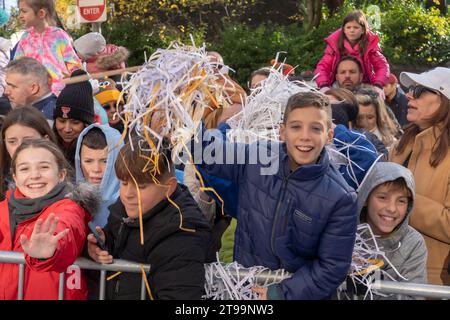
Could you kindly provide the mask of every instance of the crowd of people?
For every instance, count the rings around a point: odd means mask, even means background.
[[[347,15],[341,27],[325,39],[325,51],[315,70],[310,91],[293,94],[285,106],[277,144],[257,145],[258,151],[275,153],[278,171],[270,175],[260,174],[263,165],[238,162],[220,163],[173,164],[172,149],[163,147],[157,162],[149,162],[152,146],[137,136],[125,140],[122,135],[126,130],[122,109],[127,102],[117,77],[103,77],[97,81],[76,79],[94,73],[126,68],[128,49],[107,43],[100,33],[89,33],[74,41],[57,23],[53,1],[19,0],[20,19],[27,30],[14,48],[4,39],[0,41],[1,86],[0,195],[0,250],[24,252],[26,261],[24,299],[58,299],[58,277],[81,255],[105,265],[119,258],[152,266],[147,278],[149,299],[200,299],[204,293],[205,263],[212,262],[221,246],[221,237],[232,217],[237,219],[233,258],[244,267],[263,266],[272,270],[285,269],[293,276],[269,287],[252,287],[261,299],[329,299],[348,276],[358,224],[369,224],[389,262],[382,267],[394,280],[425,284],[450,285],[449,263],[450,259],[450,68],[439,67],[419,74],[406,72],[394,76],[381,50],[378,36],[370,31],[366,17],[359,9]],[[271,64],[251,73],[247,92],[225,72],[222,81],[230,107],[204,111],[202,130],[219,129],[222,139],[192,141],[191,147],[214,148],[224,153],[233,142],[227,140],[228,120],[242,110],[246,96],[261,87],[274,70]],[[140,299],[141,275],[122,273],[107,282],[106,299]],[[0,263],[0,299],[16,299],[18,290],[18,265]],[[99,288],[96,280],[83,274],[79,287],[65,287],[64,299],[87,299]],[[345,151],[350,165],[337,164],[330,148],[339,151],[348,143],[358,147]],[[305,83],[293,67],[283,64],[281,70],[288,81]],[[218,52],[208,52],[210,61],[224,63]],[[250,153],[250,143],[239,149],[245,154]],[[408,298],[389,294],[388,299]]]

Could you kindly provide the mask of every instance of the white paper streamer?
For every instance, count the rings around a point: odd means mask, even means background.
[[[236,262],[228,264],[221,264],[217,253],[217,262],[208,264],[205,264],[205,292],[204,299],[221,300],[255,300],[259,299],[259,295],[251,290],[252,287],[266,287],[271,284],[278,283],[284,279],[290,277],[290,274],[284,270],[280,270],[272,271],[266,267],[256,266],[250,268],[246,268]]]
[[[122,95],[127,95],[127,101],[120,115],[122,121],[128,125],[128,132],[129,140],[133,133],[146,139],[146,133],[157,142],[158,150],[164,137],[169,137],[174,157],[179,153],[190,139],[196,133],[204,112],[207,108],[211,109],[211,101],[215,100],[220,107],[227,107],[227,100],[228,96],[225,90],[225,86],[229,88],[234,86],[219,70],[223,65],[217,62],[211,62],[204,47],[187,46],[173,42],[167,49],[158,49],[148,60],[139,71],[133,74],[127,83],[125,74],[122,82],[126,84],[122,91]]]
[[[400,278],[406,281],[407,279],[403,277],[389,260],[377,243],[376,238],[369,225],[365,223],[358,225],[350,270],[348,276],[354,286],[358,285],[363,286],[367,289],[363,298],[364,300],[368,299],[373,300],[375,295],[386,297],[388,296],[377,291],[372,287],[377,277],[383,276],[388,278],[389,280],[396,281],[393,277],[386,272],[382,267],[376,265],[377,262],[381,262],[384,264],[388,264]],[[355,299],[358,297],[349,297],[348,292],[347,284],[345,281],[338,289],[338,299]]]
[[[243,109],[227,121],[228,125],[232,128],[227,133],[228,139],[233,142],[250,143],[260,139],[264,139],[278,141],[280,124],[282,123],[284,111],[288,100],[292,95],[301,92],[307,92],[315,89],[304,82],[298,81],[289,81],[288,76],[282,75],[282,70],[283,64],[281,63],[278,68],[272,67],[268,78],[260,82],[258,87],[252,90],[250,94],[244,102]]]

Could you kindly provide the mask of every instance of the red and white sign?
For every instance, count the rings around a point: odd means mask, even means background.
[[[77,0],[77,6],[79,11],[80,17],[80,22],[83,23],[104,22],[107,19],[106,10],[106,0]]]

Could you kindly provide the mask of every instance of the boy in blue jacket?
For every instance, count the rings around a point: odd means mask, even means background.
[[[257,266],[264,266],[274,270],[282,268],[294,274],[291,278],[265,288],[254,288],[260,295],[261,299],[327,299],[332,294],[345,278],[350,265],[357,224],[357,210],[356,195],[353,189],[349,187],[339,172],[330,162],[325,146],[332,141],[333,135],[330,104],[327,97],[315,92],[302,92],[294,95],[288,100],[280,133],[282,143],[273,143],[269,145],[261,140],[252,145],[231,144],[223,140],[222,134],[217,134],[214,140],[203,139],[200,143],[203,154],[210,152],[216,161],[212,163],[211,159],[198,159],[198,154],[194,152],[195,162],[202,173],[230,181],[239,187],[234,256],[236,261],[246,267]],[[262,163],[252,158],[256,153],[258,156],[270,154],[270,163]],[[198,141],[193,150],[197,150]],[[231,153],[230,150],[240,150]]]

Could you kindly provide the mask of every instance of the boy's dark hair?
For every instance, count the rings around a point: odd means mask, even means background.
[[[148,143],[148,142],[141,137],[134,137],[131,141],[125,144],[120,151],[115,164],[115,169],[118,180],[127,181],[134,178],[138,184],[144,184],[155,183],[155,180],[162,183],[169,177],[174,176],[175,172],[171,156],[171,150],[169,149],[167,140],[163,140],[157,163],[156,164],[152,163],[154,156]],[[158,172],[154,175],[152,173],[154,172]],[[153,145],[157,145],[155,141]]]
[[[409,200],[413,199],[412,198],[411,190],[409,189],[407,184],[405,180],[404,179],[400,177],[392,181],[388,181],[381,184],[376,187],[383,185],[389,188],[394,191],[404,191],[407,193],[408,199]]]
[[[332,112],[330,102],[328,97],[320,93],[310,91],[312,92],[300,92],[293,95],[289,98],[286,106],[284,114],[283,123],[286,124],[289,115],[293,110],[301,108],[314,107],[323,110],[327,113],[327,120],[328,130],[332,125]]]
[[[82,147],[83,145],[91,149],[98,150],[102,150],[106,148],[107,147],[107,143],[105,135],[101,129],[97,127],[95,127],[91,129],[84,135],[82,142]]]
[[[360,73],[363,73],[363,69],[361,63],[356,57],[352,56],[345,56],[341,58],[337,64],[336,69],[336,73],[338,69],[340,64],[345,61],[351,61],[355,63],[358,67]]]

